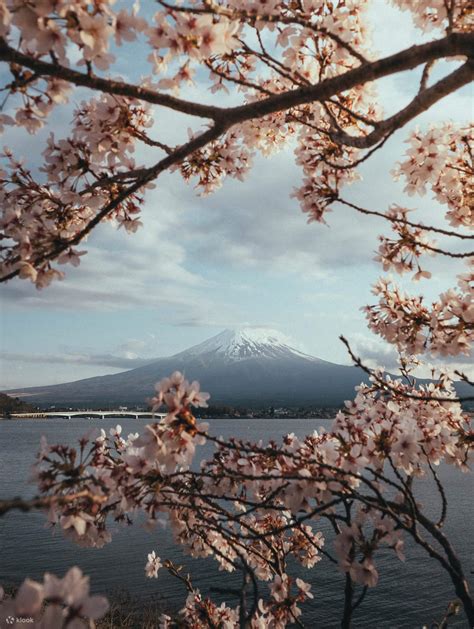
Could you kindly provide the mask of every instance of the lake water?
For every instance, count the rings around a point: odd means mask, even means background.
[[[93,592],[107,593],[126,588],[142,606],[153,597],[161,600],[168,609],[178,609],[185,597],[184,587],[162,569],[157,580],[145,578],[144,569],[147,553],[154,549],[161,558],[184,564],[203,594],[214,584],[237,584],[235,577],[218,571],[212,559],[197,560],[184,556],[173,542],[170,532],[162,529],[149,533],[138,524],[131,527],[118,527],[112,543],[101,549],[83,549],[64,539],[59,532],[54,535],[45,528],[45,517],[41,512],[29,513],[12,512],[0,518],[0,584],[16,584],[27,575],[38,579],[47,571],[62,575],[70,565],[78,565],[90,576]],[[379,586],[371,590],[354,617],[354,626],[361,629],[414,629],[441,618],[448,602],[455,598],[451,583],[440,566],[417,548],[407,545],[407,561],[400,563],[391,551],[379,555],[377,561],[380,574]],[[27,482],[41,435],[45,435],[50,443],[73,443],[92,426],[108,428],[120,423],[126,433],[140,431],[149,420],[122,419],[71,419],[0,421],[0,498],[19,496],[27,497],[35,494],[35,487]],[[445,529],[462,560],[467,575],[472,581],[474,569],[472,546],[474,511],[474,493],[471,477],[446,467],[439,471],[450,499],[448,517]],[[302,569],[301,577],[311,583],[315,598],[304,605],[304,623],[311,628],[330,629],[340,627],[343,576],[324,558],[312,571]],[[246,419],[242,420],[210,420],[212,434],[225,436],[236,435],[251,439],[279,437],[291,431],[301,436],[323,425],[328,426],[331,420]],[[421,501],[436,512],[438,502],[435,490],[429,482],[422,481]],[[462,614],[454,619],[449,627],[466,627]],[[211,452],[211,444],[200,449],[202,459]]]

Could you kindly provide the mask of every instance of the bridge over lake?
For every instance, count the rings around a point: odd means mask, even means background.
[[[71,419],[77,417],[86,419],[97,418],[104,419],[108,417],[122,417],[138,419],[141,418],[152,418],[159,419],[163,418],[167,415],[163,413],[154,413],[141,411],[125,410],[90,410],[68,411],[41,411],[25,413],[11,413],[10,417],[13,419],[28,419],[63,418]]]

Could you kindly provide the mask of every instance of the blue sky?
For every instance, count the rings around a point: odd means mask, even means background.
[[[291,193],[301,178],[290,148],[268,159],[259,158],[246,182],[227,181],[218,192],[204,199],[175,175],[166,174],[147,197],[142,212],[143,228],[132,236],[110,225],[102,225],[82,248],[89,252],[78,269],[68,268],[66,279],[41,292],[25,281],[14,280],[2,288],[0,341],[3,354],[0,377],[2,389],[62,382],[124,370],[155,357],[172,354],[230,327],[257,325],[276,328],[293,338],[296,347],[327,360],[346,364],[349,360],[337,336],[344,332],[362,354],[390,365],[391,355],[385,346],[367,331],[360,307],[372,301],[370,286],[382,272],[372,261],[382,221],[358,216],[339,206],[328,217],[329,226],[307,223]],[[393,201],[421,209],[421,218],[441,223],[442,209],[431,198],[407,199],[402,194],[403,185],[392,182],[389,172],[403,152],[408,127],[390,139],[385,148],[363,167],[363,181],[347,189],[345,197],[371,208],[385,210]],[[379,1],[373,3],[374,45],[383,55],[420,41],[407,16]],[[388,114],[408,101],[419,78],[416,72],[379,82],[379,91]],[[469,118],[471,94],[467,88],[443,101],[416,121],[420,125],[448,118],[463,120]],[[425,291],[430,297],[449,286],[457,267],[449,261],[437,260],[427,265],[434,273],[434,280],[410,286],[410,280],[403,281],[414,292]],[[15,129],[3,141],[28,157],[28,165],[40,164],[41,143],[51,127],[32,138]],[[174,138],[183,136],[190,121],[167,111],[156,115],[157,124]],[[66,111],[53,115],[54,132],[59,136],[68,124]],[[139,45],[131,57],[122,57],[123,73],[131,74],[141,49]],[[199,85],[187,93],[208,101],[213,98]],[[144,62],[143,75],[149,70]]]

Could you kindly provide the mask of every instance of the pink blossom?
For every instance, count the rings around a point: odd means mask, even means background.
[[[160,557],[156,556],[155,550],[147,555],[147,563],[145,567],[145,573],[148,578],[158,578],[158,571],[161,566],[162,568],[161,560],[160,562]]]

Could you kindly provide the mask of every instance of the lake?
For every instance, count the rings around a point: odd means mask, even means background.
[[[212,585],[236,584],[235,576],[219,572],[212,559],[196,560],[183,555],[173,541],[168,529],[159,529],[149,534],[139,523],[129,527],[117,527],[112,543],[100,549],[83,549],[64,539],[59,531],[55,534],[45,528],[45,516],[40,512],[30,513],[12,512],[0,518],[0,584],[16,584],[26,576],[39,579],[47,571],[62,575],[70,565],[77,565],[91,577],[92,590],[98,594],[127,589],[141,605],[156,596],[171,610],[179,609],[186,595],[183,586],[162,569],[158,579],[146,579],[144,571],[147,553],[154,549],[161,558],[184,564],[193,577],[194,584],[205,594]],[[419,549],[407,544],[405,563],[401,563],[390,550],[380,554],[376,561],[380,574],[379,586],[371,590],[354,617],[354,626],[361,629],[414,629],[441,618],[448,602],[455,598],[451,582],[435,561],[429,558]],[[28,480],[41,435],[46,435],[48,442],[74,444],[92,425],[108,429],[120,422],[125,434],[140,431],[149,420],[121,419],[56,419],[0,421],[0,499],[16,496],[29,497],[35,493],[35,488]],[[445,528],[462,561],[465,571],[472,584],[474,565],[472,550],[474,511],[474,492],[471,477],[445,466],[439,471],[449,498],[448,518]],[[301,569],[301,577],[312,585],[313,599],[303,605],[305,624],[311,628],[332,629],[340,626],[343,577],[328,560],[324,559],[312,570]],[[210,419],[211,434],[227,436],[234,435],[251,439],[277,438],[289,432],[301,436],[322,426],[328,427],[332,420],[316,419],[301,420],[277,419]],[[422,481],[421,501],[437,513],[437,494],[431,482]],[[466,627],[466,622],[461,614],[453,620],[449,627]],[[199,460],[209,455],[213,446],[209,444],[197,451]]]

